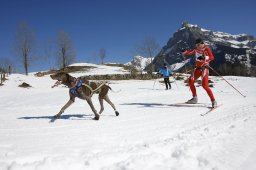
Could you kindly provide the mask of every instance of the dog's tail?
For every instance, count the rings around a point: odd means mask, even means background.
[[[121,92],[121,89],[120,89],[117,91],[113,90],[109,85],[109,82],[108,84],[105,84],[112,92],[117,93]]]

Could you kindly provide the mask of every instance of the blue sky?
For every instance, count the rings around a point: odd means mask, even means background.
[[[92,56],[101,48],[105,48],[107,52],[106,62],[115,62],[124,63],[130,61],[133,56],[132,52],[135,46],[146,37],[150,36],[155,38],[161,47],[165,45],[174,32],[179,29],[183,21],[187,21],[192,24],[196,24],[206,29],[231,33],[236,34],[244,33],[256,36],[256,32],[255,11],[256,1],[252,0],[217,0],[213,1],[203,0],[109,0],[0,0],[0,21],[1,25],[0,34],[0,58],[9,58],[15,61],[16,59],[12,48],[15,36],[15,32],[19,23],[25,21],[36,34],[38,54],[43,55],[43,44],[47,41],[56,39],[58,32],[63,31],[67,32],[71,37],[77,56],[77,61],[82,62],[99,62],[99,60],[95,61]],[[31,66],[30,71],[46,70],[50,66],[45,62],[40,60]]]

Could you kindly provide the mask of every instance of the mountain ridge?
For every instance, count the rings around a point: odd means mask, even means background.
[[[243,34],[232,35],[232,34],[216,31],[207,30],[196,25],[194,25],[184,22],[182,25],[173,35],[168,41],[166,45],[162,47],[161,51],[158,54],[153,61],[156,70],[160,68],[163,64],[164,61],[170,65],[184,61],[181,51],[183,49],[191,49],[195,48],[195,43],[194,43],[197,38],[202,38],[205,42],[212,50],[215,60],[211,62],[211,65],[221,73],[225,75],[231,75],[256,76],[256,38],[251,35]],[[191,58],[191,64],[192,66],[195,59]]]

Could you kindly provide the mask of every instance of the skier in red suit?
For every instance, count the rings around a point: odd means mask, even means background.
[[[198,102],[198,100],[196,90],[194,83],[201,75],[202,81],[202,86],[206,91],[211,100],[213,108],[217,106],[217,103],[211,90],[208,85],[208,82],[209,70],[207,66],[208,66],[210,61],[214,60],[214,57],[212,53],[210,48],[206,45],[204,43],[202,39],[198,38],[195,43],[196,44],[196,48],[192,50],[187,50],[183,52],[183,55],[186,56],[195,55],[196,59],[195,68],[193,72],[189,78],[189,85],[193,95],[192,99],[188,100],[187,103],[194,104]]]

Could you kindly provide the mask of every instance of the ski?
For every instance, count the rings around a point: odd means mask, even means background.
[[[170,106],[181,106],[194,107],[205,107],[209,106],[205,103],[199,103],[193,104],[184,102],[182,103],[178,103],[170,104]]]
[[[213,108],[211,108],[206,112],[199,115],[204,116],[215,110],[224,104],[221,104]]]

